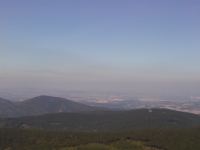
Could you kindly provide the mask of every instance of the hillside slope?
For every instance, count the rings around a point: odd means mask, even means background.
[[[177,129],[193,127],[200,126],[200,116],[198,115],[170,110],[164,109],[150,109],[152,110],[144,109],[138,109],[140,110],[122,111],[102,111],[71,113],[59,113],[28,117],[1,119],[1,127],[18,128],[34,129],[51,130],[56,130],[77,131],[126,131],[142,129]]]
[[[15,114],[15,110],[14,112],[15,108],[16,110],[15,103],[9,100],[4,99],[0,98],[0,117],[5,117],[14,116]],[[8,114],[10,115],[7,115]]]
[[[94,107],[79,103],[69,100],[63,98],[48,96],[37,96],[39,97],[32,98],[24,101],[18,102],[14,102],[3,99],[0,99],[1,108],[0,115],[1,118],[10,117],[16,117],[29,116],[33,116],[51,113],[64,112],[69,112],[86,111],[103,110],[106,108]]]

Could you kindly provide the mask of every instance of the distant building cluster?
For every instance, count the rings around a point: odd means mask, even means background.
[[[192,96],[189,98],[194,99],[200,99],[200,96]]]

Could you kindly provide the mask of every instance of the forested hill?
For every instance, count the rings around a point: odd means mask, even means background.
[[[2,150],[200,150],[200,128],[196,128],[180,130],[148,130],[125,132],[105,132],[101,133],[97,132],[90,133],[86,132],[78,132],[50,131],[34,130],[12,129],[4,129],[0,128],[1,141],[0,148]]]
[[[175,111],[166,109],[150,109],[152,110],[144,109],[137,109],[139,110],[123,111],[102,111],[71,113],[61,113],[49,114],[38,116],[26,117],[2,119],[0,123],[1,127],[34,129],[49,130],[55,130],[78,131],[107,131],[126,131],[144,129],[146,130],[151,129],[177,129],[195,127],[200,126],[200,116],[198,115],[182,112]]]
[[[85,111],[104,110],[106,109],[104,108],[98,107],[94,107],[83,104],[69,100],[63,98],[48,96],[40,96],[26,100],[18,102],[14,102],[0,98],[0,116],[1,118],[10,117],[32,116],[46,114],[50,113],[65,112],[70,112]]]
[[[13,103],[14,102],[1,98],[0,97],[0,101],[1,107],[6,106],[7,106]]]

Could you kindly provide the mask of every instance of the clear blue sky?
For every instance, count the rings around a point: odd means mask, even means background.
[[[128,92],[133,92],[180,93],[184,94],[186,93],[200,93],[200,0],[0,0],[0,88],[19,87],[25,87],[49,89],[78,90],[102,90]]]

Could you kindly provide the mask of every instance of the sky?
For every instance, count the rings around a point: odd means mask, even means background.
[[[200,94],[200,0],[85,0],[0,0],[0,88],[19,88],[23,87],[40,89],[63,90],[94,90],[124,92],[149,93]]]

